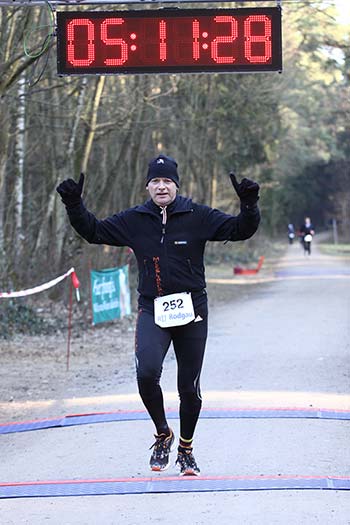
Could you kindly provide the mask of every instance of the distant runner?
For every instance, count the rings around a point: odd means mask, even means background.
[[[180,433],[176,464],[181,475],[199,475],[200,471],[193,454],[193,439],[202,404],[200,388],[200,377],[207,336],[208,308],[203,258],[206,241],[240,241],[250,238],[257,230],[260,220],[258,202],[259,184],[245,178],[239,184],[234,174],[230,174],[232,184],[241,202],[241,212],[235,217],[178,195],[179,179],[176,161],[171,157],[160,155],[149,163],[145,186],[151,198],[145,203],[113,215],[101,221],[86,209],[81,198],[84,180],[83,173],[76,184],[71,178],[64,181],[56,188],[66,207],[71,224],[80,235],[90,243],[131,247],[137,259],[139,276],[138,289],[139,293],[135,343],[136,368],[138,387],[141,398],[155,426],[156,431],[150,463],[151,471],[162,471],[168,468],[171,449],[175,438],[166,418],[160,381],[163,362],[172,341],[178,365],[177,383],[180,400]]]
[[[309,217],[305,217],[304,222],[300,227],[300,233],[301,239],[304,249],[304,253],[308,253],[308,255],[311,255],[311,245],[312,239],[315,233],[314,228]]]

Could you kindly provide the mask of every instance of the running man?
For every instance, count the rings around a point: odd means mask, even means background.
[[[178,194],[179,178],[176,161],[171,157],[160,155],[149,163],[146,180],[146,188],[150,197],[145,203],[115,214],[100,221],[85,207],[81,197],[84,180],[83,173],[77,183],[70,179],[63,181],[57,188],[67,211],[71,225],[89,243],[131,247],[136,257],[139,275],[138,288],[138,316],[136,325],[135,348],[137,382],[141,398],[155,426],[156,433],[150,463],[151,471],[162,471],[168,468],[171,449],[175,438],[166,418],[160,381],[164,359],[172,341],[177,362],[177,382],[180,401],[179,411],[180,421],[180,432],[176,464],[181,475],[199,475],[200,471],[193,454],[193,439],[202,404],[200,388],[200,377],[207,337],[208,313],[205,274],[203,260],[206,241],[240,241],[250,238],[257,230],[260,219],[258,205],[259,184],[245,178],[239,184],[234,174],[230,174],[232,184],[241,202],[241,212],[236,216],[226,214],[219,210],[195,202]]]

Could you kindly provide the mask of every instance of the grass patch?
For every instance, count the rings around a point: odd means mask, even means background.
[[[35,309],[18,301],[14,301],[10,300],[4,300],[0,305],[0,338],[8,339],[17,334],[24,334],[35,335],[48,334],[54,332],[54,327],[48,321],[39,316]]]
[[[334,244],[327,243],[323,244],[323,243],[318,246],[320,251],[325,254],[330,255],[349,255],[350,257],[350,243]]]
[[[267,264],[279,260],[284,254],[288,247],[288,243],[283,239],[271,239],[265,235],[255,236],[257,237],[244,241],[240,241],[226,244],[222,243],[208,243],[205,256],[206,278],[231,278],[233,275],[233,270],[234,266],[256,267],[260,256],[265,256],[264,270]]]

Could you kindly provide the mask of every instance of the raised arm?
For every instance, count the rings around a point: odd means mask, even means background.
[[[233,173],[230,173],[231,182],[240,200],[240,213],[236,216],[227,214],[219,210],[215,209],[207,208],[208,213],[206,225],[208,236],[208,240],[215,241],[236,241],[248,239],[256,232],[260,221],[260,213],[257,204],[259,197],[259,186],[257,183],[245,178],[239,183]]]
[[[239,184],[234,173],[232,171],[229,176],[232,184],[240,200],[241,211],[237,218],[237,223],[228,240],[243,240],[251,237],[256,231],[260,222],[260,213],[257,205],[259,198],[259,184],[249,179],[243,178]]]
[[[102,220],[97,219],[94,214],[87,210],[81,198],[84,181],[84,174],[81,174],[77,184],[73,179],[65,179],[56,189],[66,207],[66,210],[71,224],[78,234],[90,243],[97,244],[105,244],[117,246],[125,246],[129,245],[130,240],[127,226],[123,218],[123,213],[114,215]]]

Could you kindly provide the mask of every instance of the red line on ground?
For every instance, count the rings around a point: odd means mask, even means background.
[[[51,485],[79,484],[83,483],[87,484],[92,483],[123,483],[127,482],[132,483],[144,482],[185,481],[202,480],[206,481],[253,480],[290,480],[325,479],[350,480],[350,477],[344,476],[332,476],[328,475],[324,476],[292,475],[285,475],[281,476],[277,475],[264,475],[262,476],[186,476],[182,477],[178,476],[160,477],[126,478],[96,479],[51,480],[35,481],[13,482],[8,482],[0,483],[0,487],[11,486]]]
[[[34,423],[38,423],[47,421],[64,420],[66,416],[57,416],[59,417],[46,418],[34,420],[28,420],[12,422],[4,423],[0,423],[0,427],[5,426],[21,425],[25,424]]]
[[[93,412],[72,414],[69,414],[64,416],[65,418],[74,417],[90,416],[95,415],[119,414],[140,413],[146,413],[146,411],[142,409],[122,410],[123,409],[119,410],[111,411]]]

